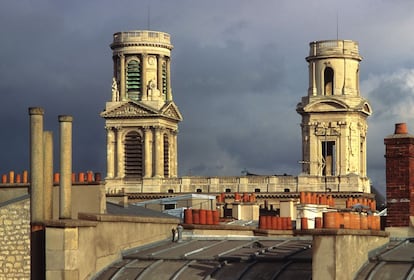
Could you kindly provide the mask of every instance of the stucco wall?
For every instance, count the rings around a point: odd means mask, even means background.
[[[82,214],[81,218],[85,220],[63,220],[51,222],[46,225],[46,279],[51,279],[55,280],[64,279],[78,280],[76,279],[89,279],[111,263],[121,258],[122,251],[130,249],[146,244],[170,238],[172,228],[177,226],[179,220],[174,218],[170,219],[160,218],[149,218],[130,216],[122,216],[86,214]]]
[[[314,232],[312,248],[313,249],[312,264],[312,279],[341,280],[349,280],[354,279],[355,275],[358,271],[368,260],[368,253],[390,241],[387,233],[377,231],[373,232],[366,230],[322,230],[319,235],[316,230]]]
[[[84,185],[73,185],[71,189],[72,195],[71,214],[73,219],[77,219],[79,212],[100,213],[104,213],[106,209],[106,202],[105,189],[104,185],[90,185],[86,184]],[[59,195],[60,186],[54,186],[53,191],[53,219],[59,219],[59,202],[60,204]]]
[[[30,202],[27,196],[13,200],[0,206],[0,279],[30,279]]]

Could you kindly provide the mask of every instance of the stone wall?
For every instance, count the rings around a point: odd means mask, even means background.
[[[23,196],[1,204],[0,205],[0,279],[30,279],[30,201],[28,196]]]

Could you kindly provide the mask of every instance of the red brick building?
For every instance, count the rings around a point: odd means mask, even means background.
[[[405,123],[400,123],[395,125],[395,133],[386,137],[384,141],[386,148],[385,159],[386,157],[386,185],[387,207],[387,212],[386,227],[406,227],[410,225],[410,216],[414,216],[414,135],[409,134]]]

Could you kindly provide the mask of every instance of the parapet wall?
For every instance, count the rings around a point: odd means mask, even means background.
[[[121,255],[123,251],[147,244],[167,239],[171,237],[171,229],[176,227],[180,220],[173,218],[151,218],[131,216],[97,215],[98,214],[79,214],[80,220],[61,220],[48,222],[46,225],[46,279],[51,279],[55,280],[64,279],[89,279],[114,261],[121,259]]]
[[[325,178],[324,176],[299,176],[285,175],[263,176],[242,176],[214,177],[186,176],[178,178],[145,178],[133,180],[115,179],[106,179],[105,183],[106,193],[113,194],[125,192],[130,193],[209,193],[236,192],[259,192],[263,193],[270,192],[287,192],[318,191],[323,192],[327,191],[340,192],[362,192],[367,193],[371,192],[368,178],[362,178],[354,174],[350,174],[346,176],[329,176]]]
[[[313,241],[312,248],[313,252],[312,261],[312,279],[330,279],[347,280],[353,279],[359,270],[368,260],[368,253],[373,250],[389,242],[389,238],[388,234],[382,231],[364,231],[340,229],[338,230],[311,230],[307,232],[313,235]]]

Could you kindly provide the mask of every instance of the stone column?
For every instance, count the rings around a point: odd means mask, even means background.
[[[44,112],[43,108],[33,107],[29,108],[30,122],[30,193],[31,217],[31,222],[34,223],[42,222],[44,217],[43,194],[43,156],[44,158],[43,149],[43,118]]]
[[[59,206],[60,204],[59,219],[71,219],[72,210],[71,203],[72,171],[72,123],[73,119],[72,116],[64,115],[60,115],[58,119],[60,123],[60,201]]]
[[[152,147],[151,143],[153,138],[152,131],[150,127],[144,127],[144,150],[145,148],[144,155],[144,173],[144,177],[148,178],[152,176]]]
[[[107,132],[107,178],[112,178],[114,177],[115,163],[115,132],[114,134],[113,128],[109,127],[106,128]]]
[[[158,55],[157,58],[157,85],[158,89],[163,97],[164,100],[165,96],[163,90],[162,73],[163,57],[162,55]]]
[[[315,76],[315,71],[316,71],[315,67],[315,63],[313,62],[311,62],[311,66],[309,67],[313,68],[311,70],[311,80],[312,78],[311,85],[312,95],[315,96],[317,95],[316,81]]]
[[[117,161],[117,170],[116,177],[118,178],[122,178],[124,173],[123,170],[124,163],[123,162],[124,159],[123,152],[124,147],[123,146],[122,136],[121,129],[119,128],[117,128],[116,133],[116,144],[117,150],[116,155]]]
[[[147,66],[146,68],[148,55],[146,54],[142,54],[142,61],[141,66],[142,64],[141,75],[141,87],[142,85],[141,93],[142,99],[147,100],[148,98],[148,90],[147,86],[148,84],[146,72],[147,72]]]
[[[170,138],[171,139],[170,158],[171,165],[170,170],[170,177],[177,177],[177,136],[177,132],[172,130]]]
[[[52,131],[44,131],[43,135],[44,163],[44,171],[43,169],[44,175],[44,190],[43,188],[44,196],[44,219],[49,220],[53,219],[53,135]]]
[[[158,127],[159,128],[155,128],[155,141],[154,145],[155,149],[155,154],[154,158],[155,162],[155,176],[158,177],[163,177],[163,148],[162,129]]]
[[[166,70],[167,80],[167,87],[166,85],[167,91],[167,100],[169,101],[173,99],[172,97],[171,80],[170,70],[171,66],[170,59],[169,56],[166,60],[166,64],[167,72]]]
[[[125,56],[122,54],[119,55],[120,63],[120,101],[125,101],[126,99],[126,80],[125,61]]]

